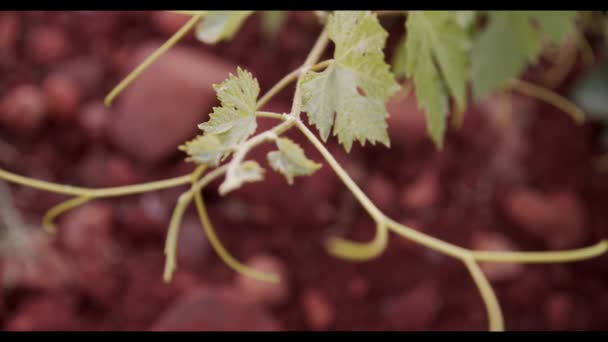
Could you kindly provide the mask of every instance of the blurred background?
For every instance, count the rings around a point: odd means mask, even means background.
[[[57,235],[44,234],[40,224],[45,211],[66,197],[0,182],[0,330],[486,330],[486,310],[466,268],[459,262],[393,235],[383,256],[364,263],[342,261],[329,256],[323,246],[328,237],[337,235],[364,242],[374,237],[374,224],[326,165],[313,176],[299,179],[290,188],[282,176],[267,170],[265,181],[249,185],[221,199],[215,183],[205,191],[209,213],[222,242],[233,255],[254,267],[278,272],[285,280],[276,286],[245,279],[224,265],[209,246],[193,210],[187,211],[179,237],[178,269],[171,284],[162,282],[164,237],[180,188],[93,202],[60,216]],[[321,29],[311,12],[287,12],[278,31],[258,13],[249,18],[233,40],[209,47],[190,35],[158,60],[108,108],[102,99],[122,78],[185,23],[188,17],[166,12],[0,11],[0,167],[28,177],[87,187],[119,186],[179,176],[194,170],[176,146],[194,137],[217,101],[212,86],[240,66],[252,72],[264,91],[302,63]],[[578,41],[573,39],[526,70],[525,78],[572,98],[592,116],[585,125],[576,125],[568,115],[545,103],[516,93],[507,107],[504,98],[494,95],[468,109],[460,126],[450,128],[443,152],[437,151],[426,133],[424,114],[418,109],[414,94],[398,96],[388,104],[391,148],[356,145],[349,155],[332,138],[327,146],[360,186],[387,215],[418,230],[462,246],[496,250],[553,250],[583,247],[608,237],[607,101],[608,97],[605,39],[595,32],[586,32],[587,55],[578,52]],[[538,265],[483,264],[483,269],[493,285],[504,312],[507,330],[600,330],[608,328],[608,255],[572,264]],[[403,18],[388,16],[381,21],[390,34],[387,51],[389,58],[403,31]],[[290,110],[293,87],[286,88],[265,109],[282,113]],[[558,55],[572,55],[572,65],[562,74],[549,73]],[[303,145],[309,158],[321,163],[322,157],[297,134],[288,135]],[[251,152],[265,166],[266,146]],[[271,126],[271,120],[259,119],[260,130]]]

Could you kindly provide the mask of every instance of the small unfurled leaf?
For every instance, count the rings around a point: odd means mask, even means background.
[[[228,40],[232,38],[247,18],[249,16],[254,12],[252,11],[209,11],[203,20],[198,26],[196,30],[196,37],[203,42],[209,44],[214,44],[223,40]]]
[[[333,135],[338,137],[338,140],[349,152],[355,139],[363,145],[368,141],[373,144],[380,142],[389,147],[386,118],[388,114],[384,103],[400,88],[390,70],[390,66],[385,63],[383,49],[388,35],[378,21],[376,15],[368,11],[337,11],[328,17],[327,29],[328,35],[335,45],[334,62],[322,72],[307,72],[301,82],[302,92],[303,110],[307,113],[310,123],[318,127],[322,140],[327,141],[333,126]]]
[[[245,161],[237,166],[236,168],[230,170],[226,173],[226,177],[224,181],[219,188],[220,195],[224,195],[232,191],[241,187],[244,183],[260,181],[263,179],[264,174],[264,170],[257,162],[253,161]]]
[[[209,121],[198,126],[208,134],[213,134],[217,135],[223,145],[227,147],[240,144],[246,140],[250,135],[254,133],[257,126],[255,113],[256,111],[256,101],[260,91],[259,85],[257,81],[249,72],[245,71],[239,67],[237,71],[237,76],[230,74],[228,79],[218,85],[213,85],[218,97],[221,102],[221,107],[215,107],[213,113],[211,113]]]
[[[442,148],[448,108],[448,91],[454,98],[459,109],[464,111],[466,104],[466,89],[469,67],[469,51],[471,43],[468,31],[475,13],[455,11],[410,11],[406,23],[407,34],[402,54],[405,58],[404,64],[398,65],[399,69],[404,68],[407,76],[413,79],[417,97],[420,104],[426,113],[428,131],[436,145]]]
[[[208,134],[199,136],[192,140],[187,142],[179,147],[180,150],[185,152],[189,156],[187,160],[200,164],[212,166],[217,166],[222,158],[227,152],[225,146],[223,145],[218,137],[212,134]]]
[[[477,38],[472,50],[472,79],[474,96],[478,99],[499,88],[512,79],[519,76],[527,64],[535,62],[542,49],[542,33],[534,26],[535,20],[540,28],[550,40],[557,43],[564,39],[566,34],[574,27],[573,23],[575,12],[541,11],[492,11],[489,15],[489,26]]]
[[[322,166],[306,157],[302,148],[296,143],[286,138],[278,138],[277,143],[278,151],[269,152],[267,156],[269,163],[274,170],[283,174],[286,178],[288,184],[292,185],[295,176],[304,176],[311,175]]]
[[[261,22],[262,30],[266,38],[272,39],[276,37],[287,18],[289,12],[278,10],[272,11],[261,11]]]

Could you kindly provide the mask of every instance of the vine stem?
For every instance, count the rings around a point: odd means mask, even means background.
[[[192,186],[190,190],[180,195],[173,212],[168,231],[165,247],[166,262],[163,277],[164,281],[170,281],[177,266],[176,259],[177,239],[179,231],[179,224],[187,207],[195,196],[207,184],[226,172],[226,180],[219,189],[221,194],[224,194],[234,186],[230,183],[230,179],[238,179],[238,177],[230,177],[244,158],[249,150],[265,141],[272,140],[294,126],[297,120],[294,119],[294,113],[300,109],[302,103],[298,104],[293,106],[290,115],[286,116],[271,115],[267,112],[257,112],[256,115],[273,118],[280,118],[286,120],[280,124],[247,140],[234,154],[232,160],[227,164],[214,170]],[[259,109],[274,96],[297,78],[298,82],[304,73],[312,67],[321,68],[329,64],[330,60],[316,64],[328,42],[327,33],[323,31],[301,67],[287,75],[267,92],[256,104],[256,109]],[[239,263],[235,263],[229,254],[221,247],[215,249],[227,264],[238,272],[256,276],[270,282],[278,281],[277,276],[272,275],[249,272]],[[215,236],[201,198],[196,205],[200,219],[210,239]],[[189,176],[193,184],[201,171],[198,169]],[[298,101],[298,87],[297,85],[294,103]]]
[[[205,208],[201,190],[210,183],[224,174],[228,176],[235,166],[244,159],[249,150],[265,141],[274,140],[279,135],[296,126],[318,150],[333,170],[376,223],[376,236],[370,243],[355,243],[339,238],[330,239],[327,246],[330,252],[337,256],[354,260],[366,260],[376,257],[386,249],[389,230],[429,248],[462,261],[470,273],[479,290],[488,314],[488,323],[491,331],[504,330],[504,322],[499,304],[493,289],[477,263],[482,262],[531,263],[566,262],[580,261],[600,255],[608,251],[608,241],[604,240],[593,246],[567,251],[539,252],[506,252],[476,251],[460,247],[417,231],[393,220],[380,211],[350,177],[317,137],[298,119],[302,108],[301,79],[307,71],[325,68],[334,61],[328,60],[317,63],[330,40],[324,29],[302,66],[285,76],[258,101],[256,109],[262,108],[268,101],[294,81],[297,81],[291,112],[283,115],[269,112],[256,112],[256,116],[278,119],[284,122],[247,140],[235,153],[230,163],[216,168],[200,179],[205,169],[201,166],[191,174],[166,180],[129,186],[99,189],[93,189],[68,186],[27,178],[0,169],[0,177],[14,183],[74,197],[52,208],[45,217],[44,222],[47,229],[53,229],[52,220],[65,211],[85,203],[91,199],[127,195],[157,190],[191,183],[191,188],[180,196],[175,206],[168,229],[165,247],[166,261],[162,279],[169,281],[177,267],[176,254],[180,224],[186,209],[194,199],[201,223],[213,247],[223,261],[237,272],[262,280],[277,281],[276,275],[264,273],[251,269],[234,259],[222,246],[214,231]],[[205,15],[206,11],[171,11],[175,13],[193,16],[186,24],[124,79],[105,99],[106,106],[156,59],[173,46]],[[513,89],[544,100],[572,115],[575,120],[582,122],[584,115],[576,106],[558,95],[547,90],[524,81],[517,80],[512,83]]]
[[[255,109],[260,109],[272,99],[276,95],[290,84],[299,78],[300,75],[303,74],[304,66],[301,66],[291,72],[285,76],[270,89],[258,102]],[[332,59],[328,59],[309,67],[308,70],[318,70],[326,67],[334,61]]]
[[[146,69],[163,54],[176,44],[180,40],[206,15],[207,11],[192,11],[193,13],[192,18],[185,24],[169,39],[149,56],[130,73],[107,95],[104,101],[106,106],[110,106],[114,99],[119,94],[128,86]]]
[[[293,101],[290,115],[298,121],[300,114],[302,106],[301,85],[301,80],[305,73],[311,69],[320,58],[323,52],[327,46],[329,42],[329,37],[327,32],[325,28],[324,28],[306,59],[304,63],[300,69],[300,73],[296,84],[296,88]]]
[[[224,165],[215,169],[193,184],[189,190],[180,195],[175,206],[171,217],[166,239],[164,252],[166,257],[163,275],[163,279],[166,283],[170,281],[174,272],[177,268],[176,253],[179,231],[179,227],[185,211],[192,200],[194,193],[202,190],[207,185],[222,175],[226,170],[228,166]],[[189,182],[193,182],[195,180],[197,172],[194,172],[188,176]]]
[[[384,215],[361,190],[317,137],[300,120],[296,120],[296,126],[315,147],[342,181],[377,224],[376,238],[369,244],[351,243],[340,239],[340,243],[351,244],[336,248],[334,239],[332,253],[351,260],[363,260],[375,257],[384,249],[385,239],[383,230],[389,229],[395,233],[429,248],[460,260],[464,263],[471,275],[474,282],[479,290],[488,314],[488,322],[490,331],[500,331],[504,329],[504,321],[497,298],[489,282],[479,267],[478,262],[546,263],[578,261],[595,257],[608,251],[608,241],[602,241],[593,246],[575,250],[548,252],[508,252],[476,251],[460,247],[420,232],[397,222]]]
[[[272,283],[277,283],[281,280],[278,275],[272,272],[265,272],[254,269],[240,262],[229,253],[221,243],[214,229],[206,209],[202,193],[201,191],[196,191],[194,194],[194,200],[196,209],[204,232],[208,238],[210,244],[218,256],[225,264],[236,272],[260,281]]]
[[[487,311],[489,330],[492,331],[504,331],[504,320],[500,306],[495,293],[487,278],[483,273],[476,261],[471,256],[463,259],[462,260],[469,271],[475,283],[479,290]]]
[[[585,120],[585,115],[583,111],[570,101],[559,95],[549,90],[526,81],[516,79],[511,81],[509,85],[512,89],[532,97],[540,99],[552,105],[570,115],[577,124],[582,124]]]
[[[545,263],[574,262],[584,260],[596,257],[608,252],[608,240],[602,240],[595,244],[584,248],[560,251],[534,252],[504,252],[482,251],[470,251],[475,260],[482,262],[509,263]]]
[[[159,181],[145,183],[133,185],[117,187],[101,188],[97,189],[64,185],[30,178],[19,175],[0,169],[0,178],[13,183],[36,189],[55,193],[59,194],[93,198],[104,198],[121,196],[141,193],[176,187],[190,183],[190,175],[186,175]]]

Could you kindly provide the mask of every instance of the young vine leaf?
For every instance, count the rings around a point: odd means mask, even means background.
[[[390,66],[385,62],[383,50],[388,34],[379,23],[376,15],[368,11],[337,11],[328,17],[327,29],[328,35],[335,45],[334,60],[323,72],[308,71],[301,80],[303,110],[307,113],[310,123],[317,127],[323,140],[327,141],[333,125],[333,133],[348,153],[351,149],[353,143],[356,139],[364,146],[367,140],[372,144],[379,142],[390,147],[386,121],[387,113],[385,103],[398,90],[399,86],[390,70]]]
[[[443,148],[443,144],[448,108],[448,94],[454,97],[459,110],[464,110],[466,106],[466,89],[469,67],[469,53],[471,42],[468,32],[472,19],[470,11],[463,13],[456,11],[410,11],[406,23],[407,35],[401,47],[397,51],[396,57],[400,60],[395,66],[395,72],[399,75],[403,74],[413,79],[417,97],[421,107],[425,110],[427,118],[427,128],[432,139],[439,148]]]
[[[178,148],[189,156],[187,160],[205,165],[216,166],[238,146],[254,133],[257,127],[256,116],[256,103],[260,90],[257,80],[247,71],[238,67],[236,76],[230,73],[228,78],[218,85],[213,86],[221,103],[221,107],[214,107],[209,120],[198,127],[206,133],[182,145]]]
[[[179,147],[180,150],[185,152],[189,156],[187,160],[193,162],[204,165],[217,166],[220,162],[222,157],[228,152],[225,147],[217,136],[212,134],[205,135],[201,135],[192,140],[187,142]]]
[[[543,46],[543,36],[539,30],[534,27],[535,21],[546,36],[554,43],[558,43],[562,41],[568,32],[574,28],[574,19],[577,11],[491,11],[489,15],[489,27],[480,33],[472,49],[472,81],[474,97],[478,99],[499,88],[512,79],[518,77],[528,63],[535,62]]]
[[[209,11],[205,18],[196,28],[196,37],[201,41],[208,44],[214,44],[224,40],[229,40],[234,36],[244,22],[254,11]]]
[[[257,162],[253,161],[246,161],[239,164],[234,170],[234,172],[228,172],[224,181],[220,186],[219,189],[220,194],[224,195],[232,191],[241,187],[245,183],[251,182],[255,182],[263,180],[264,170]]]
[[[278,138],[276,144],[279,150],[275,151],[269,152],[267,156],[269,163],[274,170],[283,174],[285,177],[289,185],[292,185],[295,176],[306,176],[311,175],[319,169],[321,165],[311,160],[306,157],[302,148],[296,143],[287,138]]]
[[[208,134],[214,134],[218,136],[223,146],[230,147],[240,144],[246,140],[250,135],[254,133],[257,127],[256,118],[256,102],[259,95],[260,89],[258,82],[249,72],[244,70],[239,67],[237,71],[237,76],[230,74],[228,79],[218,85],[213,86],[221,103],[221,107],[214,107],[209,120],[198,127]]]

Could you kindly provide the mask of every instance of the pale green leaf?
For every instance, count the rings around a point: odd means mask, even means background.
[[[578,11],[559,11],[555,10],[553,11],[529,11],[530,15],[537,21],[540,26],[541,31],[555,44],[561,44],[566,37],[575,27],[575,19]]]
[[[516,11],[495,11],[490,13],[489,20],[489,27],[481,33],[473,47],[472,54],[472,72],[473,92],[475,97],[479,98],[502,86],[506,82],[519,76],[525,65],[537,56],[542,46],[539,32],[532,27],[528,13]]]
[[[459,109],[464,110],[466,106],[466,90],[469,68],[469,53],[470,47],[469,26],[473,21],[474,13],[457,11],[410,11],[406,23],[407,34],[403,48],[404,61],[400,62],[399,68],[404,68],[405,74],[413,79],[416,94],[419,104],[425,112],[427,119],[427,128],[430,135],[437,147],[442,148],[445,131],[448,108],[448,93],[453,96]]]
[[[380,142],[389,147],[386,118],[388,114],[384,104],[399,88],[390,70],[390,66],[385,63],[383,50],[388,34],[379,23],[376,15],[368,11],[337,11],[328,17],[327,29],[328,35],[335,45],[334,62],[322,72],[309,72],[303,77],[301,85],[302,91],[303,110],[307,113],[310,123],[318,127],[322,140],[327,141],[333,126],[333,135],[338,137],[338,140],[349,152],[355,139],[363,145],[368,141],[373,144]]]
[[[255,112],[256,112],[256,103],[260,90],[258,82],[249,72],[245,71],[239,67],[237,71],[237,76],[230,74],[228,79],[218,85],[213,86],[221,103],[221,107],[215,107],[213,113],[211,113],[209,121],[198,126],[208,134],[214,134],[218,136],[224,146],[229,147],[240,144],[246,140],[250,135],[254,133],[257,127]]]
[[[261,11],[261,24],[263,32],[266,37],[271,39],[276,37],[280,30],[283,26],[288,16],[288,11],[275,10],[273,11]]]
[[[476,17],[477,13],[476,11],[455,11],[456,18],[456,22],[462,27],[467,29],[471,27],[472,23],[473,24]]]
[[[306,157],[302,148],[296,143],[286,138],[278,138],[277,143],[278,151],[269,152],[267,156],[269,163],[274,170],[283,174],[286,178],[288,184],[292,185],[295,176],[304,176],[311,175],[319,169],[321,165],[311,160]]]
[[[510,80],[519,77],[528,63],[535,63],[543,46],[542,38],[544,33],[553,43],[560,43],[574,26],[573,20],[576,13],[571,11],[492,11],[489,16],[489,26],[478,37],[473,47],[472,54],[472,75],[473,91],[475,98],[480,98],[501,87]],[[540,31],[535,25],[536,22]]]
[[[407,31],[406,46],[406,66],[408,76],[415,76],[415,66],[420,63],[420,60],[429,58],[436,63],[429,63],[429,66],[437,65],[437,72],[445,81],[447,88],[461,110],[464,110],[466,103],[466,85],[469,68],[469,52],[471,43],[466,24],[470,24],[472,20],[470,12],[462,13],[458,11],[410,11],[406,24]],[[414,77],[415,86],[418,80]]]
[[[199,136],[192,140],[187,142],[179,147],[180,150],[185,152],[189,156],[187,160],[197,163],[205,165],[217,166],[222,158],[227,152],[225,147],[217,136],[212,134]]]
[[[239,164],[236,168],[232,169],[226,173],[226,177],[224,181],[219,187],[219,191],[222,196],[241,187],[245,183],[255,182],[263,180],[264,174],[264,170],[256,161],[246,161]]]
[[[406,37],[403,37],[399,42],[396,47],[392,60],[392,69],[395,76],[399,78],[406,76]]]
[[[203,42],[209,44],[214,44],[223,40],[228,40],[232,38],[244,22],[254,11],[209,11],[203,20],[198,26],[196,30],[196,37]]]

